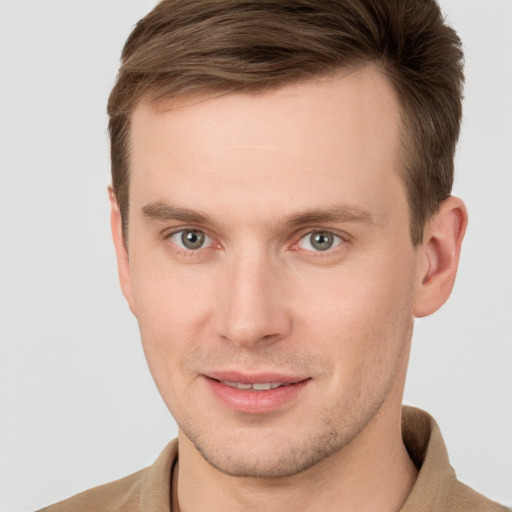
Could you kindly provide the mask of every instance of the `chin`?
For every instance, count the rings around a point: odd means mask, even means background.
[[[288,477],[301,473],[337,453],[357,436],[358,430],[351,429],[342,433],[338,424],[335,428],[326,425],[322,428],[315,429],[315,433],[298,432],[294,431],[295,439],[290,439],[290,432],[270,433],[264,427],[255,435],[246,434],[234,435],[229,434],[229,439],[220,439],[216,436],[203,436],[181,429],[197,451],[210,466],[227,475],[237,477],[267,478]]]

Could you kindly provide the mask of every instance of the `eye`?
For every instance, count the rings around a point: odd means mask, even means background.
[[[302,237],[297,244],[299,248],[312,251],[326,251],[342,244],[344,240],[339,236],[331,232],[325,231],[313,231]]]
[[[169,236],[169,240],[174,244],[179,247],[188,250],[196,250],[210,246],[212,243],[212,239],[202,231],[198,230],[189,229],[185,229],[173,233]]]

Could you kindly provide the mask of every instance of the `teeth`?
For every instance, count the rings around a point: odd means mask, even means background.
[[[250,389],[252,388],[252,384],[246,384],[228,381],[220,381],[224,384],[228,386],[240,389]]]
[[[286,384],[280,383],[242,383],[227,381],[220,381],[225,385],[235,388],[243,390],[250,390],[261,391],[274,389]]]
[[[260,391],[273,389],[273,387],[278,387],[279,385],[280,384],[262,383],[254,383],[252,386],[254,390],[256,390]]]

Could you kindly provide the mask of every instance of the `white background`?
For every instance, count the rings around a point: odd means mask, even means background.
[[[1,376],[0,457],[0,509],[5,512],[32,510],[90,487],[125,475],[151,463],[177,429],[156,391],[143,358],[137,326],[120,294],[109,233],[106,189],[109,172],[106,101],[116,73],[121,48],[133,24],[155,4],[148,0],[0,0],[0,364]],[[459,478],[483,493],[508,505],[512,504],[512,74],[510,54],[512,49],[512,3],[508,0],[442,0],[443,10],[465,43],[467,75],[464,128],[458,152],[455,192],[466,200],[471,219],[455,290],[448,304],[433,317],[417,322],[405,401],[429,410],[440,424]]]

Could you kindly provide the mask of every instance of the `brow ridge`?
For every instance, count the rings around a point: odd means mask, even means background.
[[[330,223],[358,222],[369,223],[373,222],[374,218],[373,214],[368,210],[357,205],[349,204],[345,204],[322,208],[316,208],[288,216],[283,219],[282,224],[288,228],[294,228],[299,226],[315,224]],[[198,211],[183,207],[179,207],[168,204],[161,201],[156,201],[147,204],[142,209],[142,213],[145,218],[149,220],[155,220],[163,222],[173,220],[190,223],[205,224],[212,224],[210,217]]]
[[[164,203],[160,201],[157,201],[146,204],[141,210],[144,217],[149,220],[167,221],[172,220],[176,220],[185,222],[205,224],[210,222],[209,217],[201,213],[191,209],[180,207],[178,207]]]
[[[364,223],[369,223],[373,222],[374,218],[373,214],[368,210],[360,206],[349,204],[344,204],[326,208],[309,210],[304,212],[292,215],[285,220],[285,224],[289,227],[295,227],[303,225],[330,223],[361,222]]]

